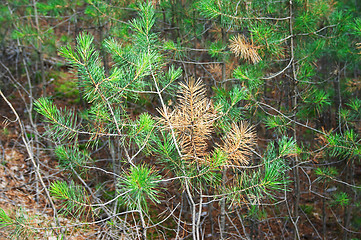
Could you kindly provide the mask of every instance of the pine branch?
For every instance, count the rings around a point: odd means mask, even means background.
[[[79,186],[77,186],[72,182],[69,184],[65,182],[55,181],[50,186],[50,192],[55,199],[64,201],[61,204],[61,211],[63,211],[65,215],[70,215],[75,218],[79,218],[79,216],[88,217],[92,217],[93,211],[92,207],[90,204],[90,198],[83,188]]]
[[[243,35],[238,34],[238,35],[232,38],[231,38],[229,47],[232,52],[236,55],[236,57],[240,56],[241,58],[246,60],[255,64],[262,60],[257,51],[258,48],[259,50],[259,47],[257,47],[251,43],[249,43]]]
[[[163,117],[164,121],[169,121],[174,128],[184,156],[187,159],[204,161],[203,157],[207,155],[208,145],[207,141],[209,140],[213,129],[213,122],[217,115],[210,100],[206,96],[206,92],[205,87],[201,81],[202,80],[195,81],[191,79],[187,82],[181,84],[181,89],[178,94],[178,104],[175,109],[167,114],[161,111],[160,112]]]
[[[1,207],[0,209],[0,229],[3,228],[7,228],[7,231],[11,232],[10,233],[10,238],[23,239],[31,239],[35,232],[33,219],[29,216],[27,216],[22,208],[18,209],[15,213],[14,211],[14,216],[12,216],[4,211]],[[6,236],[0,235],[4,237]]]
[[[239,125],[235,123],[232,124],[231,129],[223,138],[223,144],[220,148],[229,155],[227,157],[228,159],[228,165],[234,165],[239,166],[248,164],[253,151],[256,144],[256,136],[254,132],[252,127],[250,127],[246,122],[241,122]]]

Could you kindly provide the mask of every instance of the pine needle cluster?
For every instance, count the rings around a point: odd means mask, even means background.
[[[255,64],[262,60],[257,51],[259,47],[255,46],[253,43],[249,43],[246,38],[242,35],[238,34],[238,35],[231,38],[229,47],[232,52],[238,57],[238,56],[243,59],[252,63]]]
[[[181,88],[178,94],[178,104],[173,111],[166,113],[160,111],[163,117],[163,121],[166,125],[170,125],[175,131],[184,159],[189,160],[191,159],[201,163],[205,163],[212,147],[210,143],[214,129],[213,125],[215,121],[221,117],[219,112],[215,109],[211,100],[207,98],[205,85],[199,80],[190,79],[186,82],[180,84]],[[222,142],[218,147],[227,155],[227,159],[226,164],[234,166],[239,166],[248,164],[256,143],[256,135],[251,126],[244,121],[239,124],[232,122],[230,131],[223,137]]]
[[[210,139],[213,128],[213,122],[217,115],[212,103],[206,96],[206,90],[204,85],[200,79],[196,81],[192,78],[185,83],[180,83],[181,89],[178,94],[178,105],[174,110],[167,114],[161,111],[161,114],[166,121],[174,128],[185,159],[203,159],[204,156],[208,154],[208,140]]]
[[[224,136],[223,141],[222,139],[223,145],[219,147],[228,154],[228,165],[234,165],[239,166],[248,164],[253,151],[256,144],[256,135],[252,128],[249,124],[245,122],[241,122],[240,124],[233,123],[231,128],[227,135]]]

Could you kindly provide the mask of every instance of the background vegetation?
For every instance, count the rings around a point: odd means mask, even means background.
[[[202,0],[194,1],[172,0],[165,1],[81,0],[7,0],[0,8],[0,67],[1,113],[3,118],[0,142],[2,155],[0,176],[3,182],[0,199],[0,236],[36,239],[358,239],[361,235],[360,184],[361,84],[360,80],[361,4],[356,0],[278,0],[228,1]]]

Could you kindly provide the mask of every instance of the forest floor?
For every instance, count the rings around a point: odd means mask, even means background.
[[[56,226],[53,215],[53,211],[39,182],[37,181],[33,167],[21,138],[20,129],[16,122],[11,122],[14,117],[5,102],[0,101],[0,115],[5,120],[0,123],[0,209],[2,209],[20,223],[25,222],[33,227],[33,231],[29,231],[30,238],[53,240],[59,239],[51,229]],[[40,172],[46,185],[49,186],[52,181],[60,180],[64,180],[62,172],[54,158],[47,152],[40,150],[38,151],[39,159]],[[66,228],[68,240],[75,240],[92,239],[95,232],[91,226],[86,227]],[[9,239],[17,237],[16,232],[9,231],[9,226],[7,230],[6,228],[0,230],[0,239]],[[74,225],[79,224],[81,221],[60,216],[59,219],[61,226]],[[17,111],[22,110],[22,101],[11,100],[11,102]],[[25,120],[23,123],[26,127],[30,128]],[[22,120],[26,119],[25,116]]]

